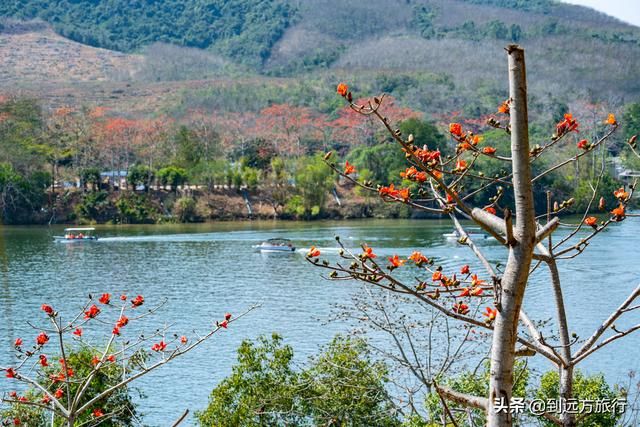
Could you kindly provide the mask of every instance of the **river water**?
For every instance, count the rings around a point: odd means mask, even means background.
[[[358,286],[344,282],[328,282],[320,277],[321,270],[310,266],[304,259],[304,250],[288,255],[253,252],[251,246],[271,237],[289,237],[300,249],[315,245],[326,253],[335,246],[334,236],[339,234],[349,247],[356,247],[363,241],[374,247],[380,257],[396,254],[407,257],[415,248],[453,268],[467,262],[477,265],[469,250],[443,238],[442,234],[452,231],[447,221],[428,220],[363,220],[356,221],[296,223],[292,222],[237,222],[185,225],[98,227],[101,238],[97,243],[66,244],[53,243],[52,235],[61,234],[62,227],[0,227],[0,365],[13,365],[13,340],[19,336],[27,340],[36,333],[25,322],[44,320],[39,306],[46,301],[69,317],[81,307],[88,293],[143,294],[149,303],[167,298],[167,303],[153,319],[140,326],[172,324],[171,331],[189,335],[192,330],[205,331],[226,312],[239,313],[257,302],[262,306],[190,354],[159,369],[137,383],[147,397],[139,401],[145,424],[162,426],[177,418],[185,409],[197,410],[205,408],[211,388],[230,373],[235,358],[235,349],[243,339],[256,337],[261,334],[279,332],[295,349],[297,361],[302,362],[337,333],[347,331],[348,325],[340,321],[326,322],[337,303],[348,303]],[[584,338],[640,281],[639,221],[629,220],[608,229],[577,259],[561,264],[568,315],[573,331]],[[609,382],[625,382],[627,372],[640,368],[640,333],[610,345],[579,366],[586,372],[604,372]],[[525,306],[533,319],[542,320],[554,317],[550,285],[542,272],[533,278],[527,292]],[[497,262],[505,256],[503,249],[487,240],[482,246],[490,260]],[[619,328],[638,322],[640,316],[634,312],[624,321],[616,322]],[[14,388],[3,374],[0,380],[0,393]],[[379,337],[381,346],[392,344]]]

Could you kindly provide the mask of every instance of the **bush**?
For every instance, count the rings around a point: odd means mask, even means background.
[[[385,365],[370,360],[365,343],[359,339],[337,337],[315,358],[299,372],[292,368],[293,348],[283,344],[280,336],[274,333],[270,338],[260,337],[256,343],[244,341],[238,349],[238,362],[233,368],[232,374],[224,380],[212,391],[208,407],[197,415],[200,425],[221,427],[230,426],[296,425],[301,426],[321,425],[358,426],[399,426],[400,422],[393,414],[384,386],[387,373]]]
[[[607,384],[603,375],[599,374],[591,376],[586,376],[578,370],[574,371],[573,393],[575,398],[579,400],[599,400],[620,398],[623,396]],[[557,371],[551,371],[546,373],[542,377],[540,387],[536,393],[536,397],[543,400],[552,399],[558,399],[559,381],[559,375]],[[591,414],[582,419],[578,425],[581,427],[611,427],[615,426],[618,419],[622,415],[611,412],[604,412]],[[549,421],[543,420],[542,424],[548,427],[555,426]]]
[[[151,223],[156,222],[160,212],[152,205],[148,198],[143,195],[131,194],[124,194],[114,203],[118,211],[118,218],[121,223]]]
[[[76,215],[82,219],[93,221],[100,221],[109,216],[109,212],[111,208],[111,205],[108,199],[108,193],[104,191],[98,191],[85,194],[80,202],[74,208]]]
[[[173,215],[181,222],[193,222],[197,220],[196,206],[196,202],[193,198],[189,197],[181,197],[175,201],[173,209]]]

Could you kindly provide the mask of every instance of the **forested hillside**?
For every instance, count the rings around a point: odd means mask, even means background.
[[[270,48],[281,36],[289,24],[291,17],[291,7],[283,1],[277,0],[107,0],[103,1],[81,0],[46,1],[40,0],[6,0],[0,3],[0,15],[24,20],[38,18],[50,23],[57,32],[73,40],[93,46],[122,51],[132,51],[155,42],[162,42],[201,48],[213,48],[244,63],[256,65],[269,56]]]

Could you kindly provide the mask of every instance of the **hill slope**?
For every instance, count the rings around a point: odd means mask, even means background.
[[[125,55],[68,42],[64,48],[55,45],[64,41],[46,30],[20,34],[0,34],[0,53],[11,60],[1,67],[2,79],[41,85],[43,81],[126,80],[132,85],[106,82],[99,92],[93,86],[75,87],[77,99],[110,100],[149,94],[155,106],[162,104],[161,93],[170,93],[166,107],[174,114],[191,108],[236,110],[261,108],[275,101],[311,105],[327,90],[339,79],[347,80],[362,93],[384,91],[393,94],[400,102],[430,114],[464,109],[467,116],[485,115],[505,93],[503,46],[516,42],[526,47],[531,92],[540,109],[578,99],[622,104],[640,98],[640,82],[635,77],[640,66],[640,29],[590,9],[546,0],[165,0],[105,0],[90,8],[95,0],[6,0],[0,3],[0,15],[44,19],[58,32],[93,45],[140,53],[135,55]],[[65,98],[60,88],[47,93],[57,93],[56,99]],[[250,83],[230,83],[225,77]],[[274,80],[265,76],[281,78],[275,90]],[[151,44],[165,40],[173,45]]]

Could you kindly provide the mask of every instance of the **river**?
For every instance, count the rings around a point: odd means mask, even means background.
[[[444,265],[458,266],[466,262],[477,265],[469,250],[443,238],[442,234],[452,231],[447,221],[425,220],[363,220],[332,222],[234,222],[186,225],[120,226],[97,226],[101,239],[95,243],[67,244],[53,243],[52,235],[61,233],[63,227],[0,227],[0,364],[13,364],[13,340],[19,336],[27,339],[36,334],[25,322],[45,320],[39,306],[46,301],[68,316],[81,307],[88,293],[143,294],[149,303],[167,298],[167,303],[153,320],[156,325],[172,324],[172,330],[179,334],[206,330],[226,312],[239,313],[258,302],[261,306],[190,354],[152,373],[137,383],[147,397],[139,402],[145,425],[167,425],[189,407],[192,412],[206,407],[209,393],[216,383],[229,374],[235,359],[235,349],[242,340],[277,331],[294,347],[297,361],[302,362],[336,334],[347,330],[347,324],[338,321],[326,322],[335,304],[348,302],[358,286],[344,282],[327,282],[320,277],[321,270],[306,263],[302,251],[289,255],[268,255],[252,251],[251,246],[271,237],[289,237],[300,249],[315,245],[322,249],[335,247],[334,235],[340,235],[347,246],[356,247],[361,241],[370,244],[381,257],[396,254],[407,256],[415,249],[442,260]],[[574,332],[584,338],[640,281],[638,240],[640,221],[629,220],[614,225],[591,244],[585,254],[572,261],[561,263],[568,316]],[[586,372],[604,372],[609,382],[625,382],[627,371],[640,368],[637,350],[640,346],[640,333],[610,345],[579,366]],[[550,287],[544,274],[537,274],[528,288],[525,306],[534,320],[554,317]],[[490,260],[499,261],[504,255],[504,249],[489,242],[482,246]],[[632,313],[627,321],[616,322],[620,328],[638,321],[638,313]],[[3,375],[0,379],[0,393],[14,388]]]

